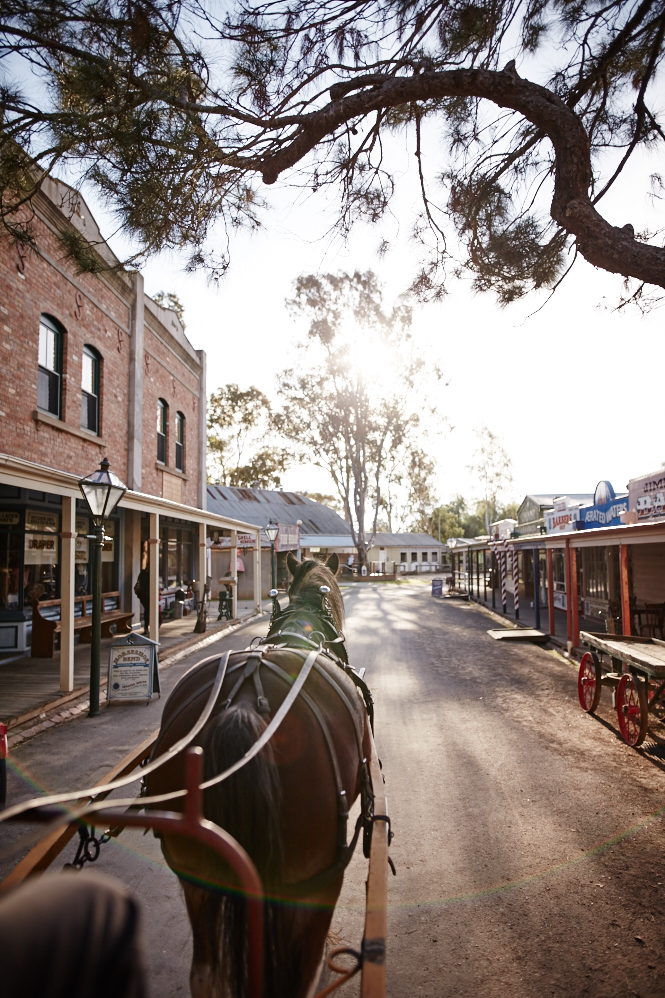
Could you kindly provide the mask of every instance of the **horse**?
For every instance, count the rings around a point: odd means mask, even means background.
[[[371,790],[367,763],[370,753],[371,696],[360,677],[348,665],[343,633],[344,604],[335,578],[339,565],[336,554],[324,562],[297,559],[289,552],[287,562],[291,577],[288,606],[282,611],[275,597],[268,636],[258,646],[229,654],[226,674],[213,712],[196,739],[204,751],[204,777],[207,782],[240,759],[264,732],[312,650],[318,649],[314,664],[298,696],[267,745],[235,774],[204,791],[203,814],[235,837],[254,861],[264,886],[264,998],[306,998],[313,993],[323,959],[324,948],[345,872],[363,823],[366,834],[371,817]],[[194,938],[190,982],[193,998],[244,998],[247,986],[247,949],[245,935],[245,903],[231,871],[219,857],[187,839],[162,836],[161,847],[166,861],[180,878]],[[182,676],[166,703],[153,757],[158,757],[193,727],[208,697],[220,663],[219,655],[204,660]],[[169,793],[184,787],[184,752],[146,777],[148,795]],[[364,804],[350,844],[347,839],[348,809],[362,792]]]

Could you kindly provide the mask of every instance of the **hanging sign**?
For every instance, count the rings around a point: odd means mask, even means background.
[[[132,634],[113,643],[109,649],[107,700],[150,700],[155,692],[160,692],[157,651],[157,643],[139,634]]]
[[[58,541],[57,537],[43,534],[29,533],[24,534],[24,563],[31,565],[58,565]]]
[[[8,511],[0,511],[0,526],[9,526],[18,525],[20,519],[20,515],[18,512]]]

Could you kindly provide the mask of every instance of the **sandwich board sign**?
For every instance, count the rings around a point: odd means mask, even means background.
[[[107,696],[107,700],[150,700],[154,692],[161,693],[160,686],[157,651],[158,643],[142,635],[133,633],[113,642],[109,649],[109,658]]]

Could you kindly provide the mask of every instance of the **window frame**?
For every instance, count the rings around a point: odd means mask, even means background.
[[[175,469],[183,474],[185,470],[185,436],[186,418],[183,412],[177,410],[175,417]]]
[[[100,424],[101,404],[101,356],[98,350],[89,344],[85,344],[82,351],[81,386],[81,428],[99,437],[101,430]],[[96,390],[90,393],[83,386],[83,359],[87,355],[93,362],[93,388]],[[95,429],[83,424],[84,399],[89,400],[86,407],[88,418],[90,414],[90,400],[94,399]]]
[[[167,466],[167,442],[168,420],[168,403],[161,396],[157,401],[157,463]],[[163,450],[163,457],[161,455]]]
[[[46,313],[41,313],[39,323],[38,362],[37,410],[45,412],[57,419],[63,419],[62,393],[63,389],[63,371],[64,339],[65,329],[55,318]],[[41,326],[54,334],[55,341],[54,356],[54,369],[50,369],[40,364],[41,340]],[[40,381],[43,375],[48,380],[49,388],[49,404],[53,379],[57,379],[57,403],[56,408],[46,407],[40,404]]]

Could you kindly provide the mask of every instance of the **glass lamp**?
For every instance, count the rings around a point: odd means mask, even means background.
[[[112,514],[121,499],[127,490],[126,485],[114,474],[109,469],[110,465],[106,456],[102,461],[99,469],[87,477],[79,481],[79,487],[89,507],[95,525],[99,525]]]

